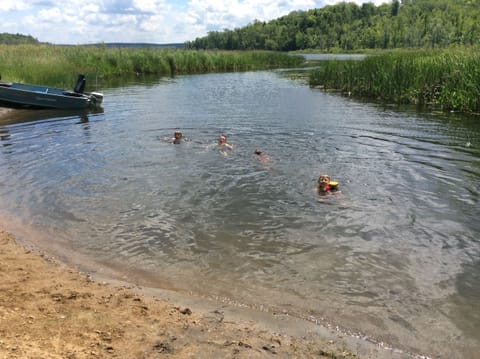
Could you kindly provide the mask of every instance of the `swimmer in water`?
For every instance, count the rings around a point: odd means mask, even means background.
[[[331,181],[330,176],[325,174],[323,174],[319,176],[318,181],[318,193],[321,194],[326,194],[338,191],[338,182]]]
[[[173,136],[172,142],[173,144],[177,144],[181,143],[183,136],[182,132],[180,131],[175,131],[174,134],[174,138]]]
[[[255,156],[256,159],[265,164],[266,163],[268,162],[270,158],[268,154],[264,151],[262,151],[257,148],[254,152]]]
[[[231,150],[233,150],[233,145],[232,145],[227,142],[227,138],[225,134],[221,134],[218,138],[218,146],[221,148],[220,153],[224,157],[228,155],[226,149]]]
[[[218,139],[218,145],[224,148],[233,149],[233,145],[232,145],[227,142],[227,138],[225,134],[221,134]]]

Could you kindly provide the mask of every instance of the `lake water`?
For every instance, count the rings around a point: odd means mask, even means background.
[[[199,295],[271,311],[280,311],[325,325],[331,325],[408,352],[439,358],[474,358],[480,350],[480,119],[437,113],[423,113],[370,104],[313,89],[277,71],[188,76],[105,89],[104,112],[79,115],[48,111],[16,113],[0,121],[0,210],[40,235],[38,244],[72,263],[92,271],[109,268],[126,281]],[[340,184],[341,194],[320,197],[314,189],[320,173],[327,173]],[[225,133],[235,148],[224,155],[215,143],[219,133]],[[166,140],[178,127],[189,140],[177,146]],[[258,160],[253,153],[256,147],[269,153],[269,160]]]

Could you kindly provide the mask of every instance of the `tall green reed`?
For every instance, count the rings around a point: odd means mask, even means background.
[[[263,51],[235,52],[223,51],[204,51],[173,49],[143,48],[127,48],[100,46],[11,45],[10,45],[0,45],[0,73],[6,81],[37,83],[53,86],[70,87],[74,83],[78,72],[87,75],[87,85],[94,83],[99,78],[109,79],[134,75],[142,75],[173,76],[177,74],[186,74],[210,72],[257,70],[283,66],[284,67],[297,66],[303,62],[303,58],[282,53]]]
[[[327,61],[318,69],[311,72],[309,80],[311,86],[320,86],[331,89],[335,89],[355,95],[375,98],[389,102],[439,106],[443,109],[468,112],[480,112],[480,49],[463,47],[438,50],[400,50],[366,57],[363,61]]]

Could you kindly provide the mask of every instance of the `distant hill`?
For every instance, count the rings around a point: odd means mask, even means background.
[[[184,48],[186,44],[182,43],[170,43],[166,44],[148,43],[133,43],[111,42],[113,43],[108,43],[86,44],[82,46],[98,46],[115,47],[138,48],[142,48],[146,47],[151,48]],[[0,33],[0,44],[16,45],[19,44],[47,44],[49,43],[41,42],[29,35],[16,34],[4,33]],[[57,44],[57,46],[75,46],[73,45],[67,45]]]
[[[29,35],[15,34],[5,33],[1,33],[0,36],[0,44],[14,44],[12,45],[19,44],[39,44],[40,42],[36,39]]]

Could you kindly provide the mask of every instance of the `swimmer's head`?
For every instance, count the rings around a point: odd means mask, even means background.
[[[258,149],[255,149],[254,153],[257,155],[261,155],[263,152]]]
[[[321,175],[320,175],[318,179],[318,184],[323,185],[328,185],[330,182],[330,176],[325,174]]]
[[[225,144],[227,143],[227,139],[226,135],[223,134],[219,136],[218,141],[219,144]]]
[[[175,131],[174,134],[174,138],[177,140],[181,139],[182,137],[183,136],[181,131]]]

